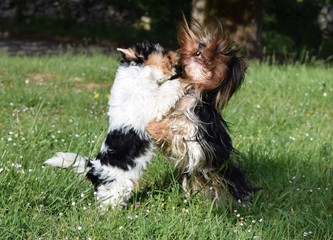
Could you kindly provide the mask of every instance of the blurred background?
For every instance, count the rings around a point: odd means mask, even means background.
[[[72,47],[86,48],[90,46],[97,46],[104,51],[110,51],[116,47],[125,47],[144,39],[157,42],[168,48],[177,48],[176,31],[176,23],[182,20],[182,12],[188,19],[195,18],[201,23],[206,23],[215,18],[221,19],[225,28],[242,48],[247,57],[256,58],[273,58],[277,61],[299,61],[304,62],[313,59],[321,59],[333,62],[333,0],[171,0],[24,0],[0,0],[0,51],[29,52],[29,48],[45,50]]]

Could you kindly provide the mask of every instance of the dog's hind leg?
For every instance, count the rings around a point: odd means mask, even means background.
[[[143,172],[147,166],[153,159],[155,155],[153,145],[142,154],[138,156],[131,160],[132,164],[126,167],[123,165],[115,165],[112,161],[106,164],[100,159],[93,160],[89,162],[88,167],[90,169],[85,176],[91,181],[95,188],[96,192],[96,197],[103,211],[107,210],[107,207],[111,206],[112,208],[121,207],[126,205],[127,201],[130,197],[134,189],[138,186],[138,182]]]

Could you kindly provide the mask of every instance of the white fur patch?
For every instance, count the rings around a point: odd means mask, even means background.
[[[155,118],[161,118],[176,102],[181,96],[181,86],[179,80],[166,81],[160,86],[157,81],[165,76],[159,68],[150,66],[138,67],[140,66],[132,66],[128,67],[120,66],[117,72],[115,81],[111,90],[111,94],[109,102],[109,109],[108,114],[110,118],[110,130],[119,129],[125,129],[129,127],[132,127],[140,133],[145,131],[147,124]]]
[[[142,173],[153,158],[154,156],[154,149],[152,146],[145,154],[139,157],[134,160],[135,166],[129,170],[125,170],[115,167],[107,165],[102,165],[100,161],[98,160],[91,161],[92,166],[95,170],[94,174],[98,175],[100,179],[101,178],[108,183],[98,186],[96,194],[97,199],[100,203],[101,208],[104,210],[109,206],[113,208],[125,203],[129,199],[130,195],[134,188],[137,184],[140,177]]]
[[[201,82],[206,79],[210,79],[212,74],[211,73],[210,71],[206,72],[205,73],[203,66],[199,63],[194,60],[194,59],[190,59],[192,60],[185,66],[185,71],[187,74],[187,75],[191,76],[192,80],[196,82]]]

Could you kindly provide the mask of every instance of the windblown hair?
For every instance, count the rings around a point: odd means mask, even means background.
[[[183,67],[184,77],[202,96],[208,99],[203,99],[218,107],[224,107],[232,96],[239,88],[243,82],[245,72],[247,68],[247,63],[243,58],[237,56],[238,49],[234,42],[230,39],[229,35],[224,32],[220,22],[203,27],[199,23],[194,20],[194,29],[191,30],[185,18],[183,23],[178,24],[178,41],[180,45],[180,63]]]
[[[181,81],[184,85],[185,93],[170,112],[162,120],[152,122],[147,126],[147,130],[157,145],[161,146],[166,154],[172,156],[175,163],[183,178],[182,185],[187,192],[194,193],[199,192],[205,195],[213,196],[218,203],[221,199],[223,189],[227,188],[233,197],[237,200],[243,200],[253,192],[251,186],[247,183],[245,174],[242,169],[232,162],[231,156],[235,153],[229,133],[227,124],[220,113],[220,107],[224,107],[243,82],[247,65],[244,59],[237,56],[239,50],[234,43],[223,31],[222,26],[218,23],[204,27],[196,22],[194,29],[190,29],[185,17],[183,23],[178,25],[178,34],[180,62],[182,69]]]

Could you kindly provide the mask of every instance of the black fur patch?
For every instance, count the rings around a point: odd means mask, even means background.
[[[198,131],[198,141],[202,146],[207,160],[207,164],[211,164],[226,180],[228,187],[228,189],[232,196],[237,200],[242,200],[254,191],[247,181],[245,173],[242,169],[231,162],[230,157],[231,153],[236,152],[232,145],[232,141],[228,131],[227,124],[217,110],[209,104],[201,101],[194,109],[194,112],[201,122],[201,126]],[[202,144],[205,142],[208,145]],[[210,147],[207,149],[207,145]]]
[[[150,140],[147,138],[142,138],[132,129],[125,133],[121,130],[114,130],[109,132],[104,143],[108,150],[100,152],[97,156],[96,159],[100,160],[102,165],[108,165],[120,168],[126,171],[135,166],[136,164],[134,161],[134,159],[144,154],[150,146]]]
[[[136,65],[142,65],[145,60],[147,60],[149,55],[153,52],[160,52],[164,54],[167,52],[160,46],[162,45],[152,43],[148,41],[142,41],[144,42],[139,42],[135,44],[135,45],[131,47],[135,52],[137,57],[136,59],[130,59],[132,60],[126,59],[124,55],[122,55],[121,65],[125,66]]]
[[[100,161],[102,165],[107,165],[119,168],[125,171],[127,171],[136,165],[134,159],[144,154],[150,146],[151,142],[148,138],[141,138],[132,128],[126,133],[124,133],[120,130],[116,130],[109,132],[104,143],[107,148],[106,151],[99,152],[96,159]],[[98,173],[89,161],[88,165],[91,169],[87,172],[86,177],[91,181],[96,189],[100,184],[106,184],[113,181],[105,181]]]
[[[245,172],[238,166],[230,162],[229,162],[228,166],[224,169],[220,170],[220,174],[223,174],[227,181],[228,189],[232,196],[237,200],[242,200],[252,193],[254,193],[255,189],[248,183]]]
[[[211,106],[215,106],[217,105],[216,101],[216,97],[219,92],[219,88],[218,88],[205,92],[203,95],[203,99],[201,100],[205,103],[209,104]]]
[[[183,70],[181,65],[177,64],[175,67],[175,75],[171,76],[169,80],[173,80],[176,79],[181,78],[183,74]]]
[[[88,167],[92,168],[87,172],[86,177],[86,178],[90,180],[94,186],[95,190],[100,184],[105,183],[104,179],[97,173],[95,169],[92,165],[90,161],[88,163]]]
[[[194,112],[200,121],[200,126],[198,130],[198,142],[203,145],[202,147],[204,150],[207,161],[208,160],[207,164],[212,164],[215,168],[219,168],[224,162],[230,158],[230,155],[233,150],[232,141],[229,135],[228,131],[227,124],[221,116],[214,107],[207,103],[203,102],[199,102],[194,108]],[[204,141],[209,145],[209,149],[204,145]]]

